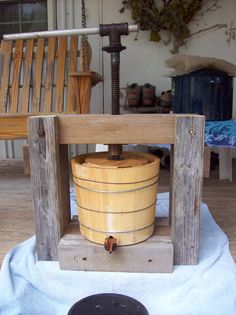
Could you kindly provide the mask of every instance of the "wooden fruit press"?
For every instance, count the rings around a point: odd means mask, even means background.
[[[174,264],[194,264],[198,263],[199,243],[199,218],[201,198],[203,166],[204,131],[204,117],[197,115],[163,115],[157,114],[119,115],[119,75],[120,53],[124,48],[121,44],[120,37],[138,29],[136,26],[125,24],[100,25],[99,29],[83,29],[85,34],[100,34],[100,36],[109,36],[110,45],[102,49],[111,54],[112,84],[112,115],[65,115],[32,117],[28,119],[31,173],[36,229],[36,241],[39,260],[59,260],[61,269],[108,271],[146,272],[172,272]],[[137,144],[171,144],[171,161],[169,211],[169,216],[161,219],[155,218],[156,206],[157,184],[159,177],[159,159],[149,154],[122,152],[122,143]],[[72,172],[76,191],[80,222],[71,220],[68,157],[68,144],[96,144],[98,143],[109,144],[109,152],[81,155],[72,159]],[[82,32],[82,30],[60,31],[61,32]]]

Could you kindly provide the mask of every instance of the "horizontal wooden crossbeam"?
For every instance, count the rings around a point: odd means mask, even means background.
[[[6,140],[23,139],[28,137],[27,124],[27,116],[18,115],[14,116],[10,115],[2,115],[1,113],[0,120],[0,140]]]
[[[153,143],[174,144],[176,139],[175,135],[176,117],[184,117],[184,115],[162,115],[158,114],[136,115],[122,115],[118,116],[110,115],[59,115],[58,116],[59,132],[59,144],[94,144],[101,143],[106,144],[127,143],[132,144],[136,143],[149,144]],[[33,116],[39,116],[39,114],[29,113],[27,114],[1,114],[0,121],[0,140],[27,138],[28,133],[27,128],[27,118]],[[42,113],[42,117],[49,114]],[[196,115],[188,115],[188,117],[193,117]],[[205,119],[203,115],[201,119]]]
[[[65,232],[59,243],[58,247],[60,268],[67,270],[102,271],[108,271],[117,272],[121,271],[126,272],[148,272],[169,273],[173,271],[173,244],[170,235],[170,227],[164,227],[156,226],[153,236],[144,242],[139,243],[131,246],[123,246],[119,247],[111,254],[105,251],[104,246],[90,242],[83,237],[80,233],[78,222],[77,224],[71,224],[64,227]],[[156,223],[158,224],[159,219]]]
[[[118,116],[110,115],[63,115],[58,114],[59,132],[59,143],[62,144],[91,144],[104,143],[102,144],[119,143],[163,143],[170,144],[175,142],[175,120],[176,115],[162,115],[158,114],[136,115],[122,115]],[[17,114],[6,114],[2,113],[0,117],[0,140],[27,138],[27,118],[33,116],[39,117],[39,113]],[[41,113],[42,117],[52,115],[50,114]]]
[[[121,116],[113,115],[74,115],[58,116],[59,128],[59,144],[71,144],[75,143],[88,144],[86,143],[94,144],[98,143],[109,144],[123,144],[127,143],[131,144],[140,143],[144,144],[151,143],[174,143],[175,139],[175,115],[167,115],[152,114],[148,115],[119,115]]]

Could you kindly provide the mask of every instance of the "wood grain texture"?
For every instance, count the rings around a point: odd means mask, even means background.
[[[168,225],[171,226],[172,218],[172,210],[173,204],[174,203],[170,202],[172,199],[172,194],[173,192],[172,187],[173,181],[174,180],[170,180],[169,190],[169,206],[168,221]],[[174,170],[174,144],[171,144],[170,147],[170,177],[171,179],[173,178]]]
[[[53,87],[54,77],[54,69],[56,42],[56,38],[54,37],[50,37],[48,40],[48,56],[46,68],[45,90],[44,102],[43,107],[43,111],[46,112],[51,112],[52,110]]]
[[[22,139],[27,138],[28,134],[27,127],[27,117],[22,115],[22,116],[5,115],[1,115],[0,118],[0,140],[20,139]]]
[[[91,71],[81,71],[79,72],[74,72],[76,73],[71,72],[70,77],[74,79],[76,83],[76,84],[79,94],[80,113],[83,114],[89,114],[90,110],[89,106],[91,97],[92,87],[99,83],[99,82],[103,81],[103,79],[100,75],[95,72]]]
[[[151,273],[156,272],[165,273],[169,273],[173,271],[173,245],[170,237],[168,234],[168,228],[165,227],[157,229],[153,236],[146,241],[135,245],[118,247],[112,254],[107,253],[103,246],[88,241],[82,237],[79,231],[78,224],[74,225],[70,225],[59,244],[59,261],[61,269],[75,270],[96,271],[127,272],[146,272]]]
[[[28,144],[27,144],[23,146],[23,153],[24,169],[24,174],[26,175],[30,175],[30,167],[29,152],[29,148]]]
[[[171,181],[172,191],[171,197],[172,221],[171,228],[172,232],[171,234],[174,246],[174,264],[198,264],[199,246],[199,225],[200,207],[202,192],[203,168],[204,140],[204,116],[194,116],[190,117],[178,115],[180,116],[176,116],[176,140],[173,155],[173,173]]]
[[[86,114],[90,113],[90,106],[89,108],[90,103],[92,88],[93,87],[97,84],[103,81],[103,80],[102,76],[95,72],[91,71],[80,71],[78,72],[70,72],[70,78],[74,80],[75,87],[78,91],[78,101],[80,105],[80,113],[82,114]]]
[[[39,260],[58,260],[58,255],[57,246],[63,233],[63,212],[61,199],[62,193],[60,168],[59,163],[55,162],[60,160],[58,140],[57,121],[56,117],[51,116],[46,119],[32,117],[28,119],[29,131],[29,145],[32,187],[35,216],[36,246]]]
[[[105,144],[138,143],[175,143],[175,115],[145,114],[147,115],[73,115],[59,116],[59,144],[72,144],[77,143],[86,144],[90,143],[92,144],[101,143]]]
[[[206,146],[204,148],[204,163],[203,176],[207,178],[211,177],[210,176],[210,170],[211,154],[211,148]]]
[[[2,58],[3,60],[3,72],[1,78],[0,97],[0,113],[4,113],[7,112],[7,100],[9,85],[10,69],[11,55],[13,42],[11,41],[2,41],[1,44],[1,53],[3,54],[4,58]]]
[[[77,78],[77,88],[79,92],[79,98],[80,110],[81,114],[86,114],[90,113],[90,107],[89,107],[91,95],[92,85],[91,78],[87,76],[84,77],[82,76],[78,77]]]
[[[23,162],[15,159],[11,160],[0,160],[0,232],[0,265],[4,256],[12,247],[34,235],[34,221],[32,207],[32,201],[30,185],[30,180],[28,176],[24,176],[23,171]]]
[[[70,196],[69,169],[69,164],[68,149],[68,145],[64,144],[65,145],[59,145],[59,152],[60,160],[59,160],[61,187],[61,201],[63,224],[69,224],[70,222],[71,217],[70,204]]]
[[[19,92],[20,78],[22,62],[23,46],[23,40],[18,40],[17,42],[16,40],[15,53],[15,58],[13,68],[12,88],[11,89],[10,97],[9,112],[16,113],[18,110],[18,106],[19,102],[18,100],[19,96]]]
[[[108,155],[102,152],[91,154],[81,155],[73,159],[71,163],[76,195],[78,201],[77,205],[79,213],[79,217],[81,234],[87,239],[99,244],[103,244],[107,235],[117,238],[117,245],[128,245],[138,243],[147,239],[153,234],[156,208],[157,185],[159,178],[160,159],[151,154],[143,153],[123,153],[124,162],[129,161],[128,168],[123,165],[120,167],[114,167],[114,162],[107,159]],[[136,164],[142,160],[146,160],[146,165]],[[93,165],[88,162],[93,160]]]
[[[24,64],[23,83],[22,93],[21,110],[23,113],[29,111],[29,102],[30,88],[32,69],[33,56],[34,40],[32,39],[28,40],[27,39],[26,48],[27,46],[25,60]]]
[[[68,94],[65,92],[67,88],[69,71],[77,72],[78,42],[78,36],[73,36],[71,42],[71,51],[67,51],[67,42],[71,39],[67,37],[59,38],[51,37],[46,41],[43,37],[32,41],[32,39],[25,41],[20,40],[10,41],[2,41],[0,56],[1,68],[0,108],[0,113],[4,113],[9,112],[14,114],[18,112],[24,114],[30,111],[31,113],[40,112],[55,112],[59,113],[66,112],[72,113],[77,112],[78,98],[78,91],[73,84],[72,80],[69,88]],[[67,101],[67,96],[70,100]],[[59,43],[57,48],[57,42]]]
[[[67,94],[68,92],[67,101],[67,108],[69,112],[75,112],[80,113],[80,107],[78,93],[76,82],[69,74],[68,77],[68,89]],[[78,40],[78,36],[73,36],[71,37],[70,46],[69,61],[68,65],[68,69],[69,73],[72,72],[77,71],[77,64]]]
[[[33,93],[32,108],[32,112],[40,112],[41,92],[42,79],[43,63],[44,53],[45,43],[45,39],[43,38],[39,38],[37,41],[37,53],[35,63],[35,73],[37,74],[33,79]]]
[[[227,179],[231,181],[232,181],[232,152],[233,148],[227,147],[220,147],[219,150],[219,176],[220,180]]]
[[[99,83],[103,81],[103,77],[99,74],[93,71],[80,71],[76,72],[71,72],[68,74],[72,77],[78,78],[79,77],[89,77],[91,78],[91,82],[92,86],[94,86]]]
[[[57,75],[56,86],[55,107],[54,111],[59,113],[63,112],[64,98],[64,90],[65,78],[64,80],[65,74],[66,52],[67,50],[67,37],[65,36],[63,37],[59,37],[58,42],[59,40],[58,57]]]

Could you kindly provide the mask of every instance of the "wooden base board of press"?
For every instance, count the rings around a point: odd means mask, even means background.
[[[155,225],[155,231],[152,237],[145,241],[134,245],[117,247],[111,254],[104,249],[103,245],[93,243],[85,239],[80,233],[78,222],[65,226],[65,232],[59,243],[58,251],[60,268],[64,270],[98,271],[115,272],[126,272],[169,273],[173,272],[173,244],[170,235],[170,227],[166,226],[159,226]]]

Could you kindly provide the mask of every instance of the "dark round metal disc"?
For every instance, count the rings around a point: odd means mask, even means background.
[[[68,315],[148,315],[146,308],[138,301],[130,297],[123,295],[119,294],[107,293],[99,294],[89,296],[79,301],[73,305],[69,311]]]

